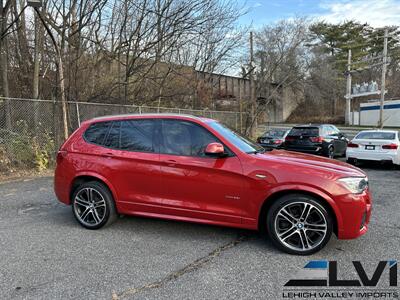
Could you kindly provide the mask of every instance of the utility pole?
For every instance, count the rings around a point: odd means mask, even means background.
[[[250,111],[251,117],[250,132],[249,132],[251,137],[254,137],[256,133],[257,124],[256,109],[256,105],[257,105],[256,101],[255,92],[254,71],[254,64],[253,43],[253,32],[250,32],[250,68],[249,72],[250,86],[250,91],[251,113]]]
[[[384,124],[383,115],[385,96],[385,87],[386,77],[387,59],[387,55],[388,49],[387,51],[388,43],[388,30],[389,29],[385,28],[384,34],[384,38],[383,59],[382,69],[381,90],[380,104],[379,123],[379,128],[383,129]]]
[[[347,74],[346,93],[346,102],[345,123],[346,125],[350,125],[351,115],[351,84],[352,80],[351,75],[351,55],[352,57],[351,49],[349,49],[348,51],[348,55]]]

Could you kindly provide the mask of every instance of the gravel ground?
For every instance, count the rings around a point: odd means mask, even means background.
[[[255,232],[226,228],[152,219],[129,217],[120,218],[115,224],[102,230],[88,231],[79,226],[73,218],[70,207],[58,203],[53,192],[52,177],[46,177],[0,183],[0,299],[202,299],[281,299],[284,291],[283,285],[299,271],[311,259],[338,260],[339,276],[348,279],[356,276],[351,261],[360,259],[369,275],[374,271],[379,260],[399,260],[400,230],[400,171],[386,167],[366,166],[374,199],[373,214],[369,232],[358,240],[340,241],[333,237],[327,247],[317,254],[307,257],[287,255],[276,250],[270,242]],[[386,271],[378,288],[387,288]]]

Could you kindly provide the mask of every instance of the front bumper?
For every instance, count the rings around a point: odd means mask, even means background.
[[[338,239],[354,239],[366,233],[368,229],[369,222],[370,222],[372,206],[372,199],[369,190],[368,190],[360,194],[349,194],[338,196],[336,199],[336,203],[341,213],[342,221],[338,228]]]

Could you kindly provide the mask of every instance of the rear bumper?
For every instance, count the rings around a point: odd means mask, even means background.
[[[304,153],[317,155],[321,155],[325,153],[322,146],[318,147],[284,147],[285,150],[299,152]]]
[[[389,151],[385,153],[380,152],[376,153],[368,151],[353,150],[348,148],[346,152],[346,158],[349,159],[354,159],[372,161],[390,161],[395,164],[400,164],[400,158],[397,152],[393,151],[393,152]]]
[[[69,205],[70,203],[70,189],[73,176],[73,175],[68,168],[61,166],[67,162],[64,161],[62,162],[57,164],[56,169],[55,167],[54,182],[54,191],[56,196],[59,201],[65,204]]]
[[[337,204],[342,216],[342,220],[341,224],[338,229],[338,239],[354,239],[366,233],[368,229],[368,226],[370,221],[372,208],[372,200],[369,190],[361,194],[350,194],[339,196],[336,200],[336,204]]]
[[[266,144],[260,143],[261,146],[266,149],[281,149],[283,148],[282,145]]]

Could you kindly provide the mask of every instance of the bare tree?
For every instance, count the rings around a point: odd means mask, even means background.
[[[256,79],[257,83],[256,88],[256,95],[263,95],[258,104],[255,115],[247,122],[247,134],[253,126],[260,114],[266,110],[272,101],[281,101],[281,92],[284,87],[303,93],[305,79],[307,75],[308,65],[308,51],[306,44],[308,37],[308,21],[303,18],[297,18],[289,21],[284,20],[272,25],[265,26],[258,31],[255,36],[256,43],[255,50],[255,63]],[[251,67],[245,66],[245,74]]]
[[[55,128],[64,128],[63,137],[67,136],[72,112],[67,112],[67,100],[92,101],[103,101],[130,104],[142,104],[149,103],[158,105],[191,106],[197,102],[191,100],[199,87],[196,78],[196,71],[225,73],[237,64],[237,50],[242,47],[244,34],[242,29],[238,28],[237,21],[244,11],[232,1],[222,0],[123,0],[119,1],[101,0],[45,0],[41,9],[36,9],[33,19],[29,13],[25,15],[26,3],[22,0],[3,0],[1,14],[5,16],[1,24],[2,30],[1,49],[2,95],[10,96],[8,82],[12,83],[11,92],[12,96],[36,98],[57,96],[61,109],[61,124]],[[7,68],[12,65],[15,71],[11,75]],[[4,46],[9,40],[11,46]],[[13,80],[7,80],[10,75]],[[34,123],[38,123],[37,116]]]
[[[7,36],[8,34],[8,29],[7,22],[10,9],[12,4],[12,0],[5,0],[7,1],[0,0],[0,57],[1,81],[2,85],[1,88],[2,96],[9,98],[8,69],[8,40]],[[10,110],[10,104],[8,98],[5,101],[5,108],[6,128],[9,129],[11,128]]]

